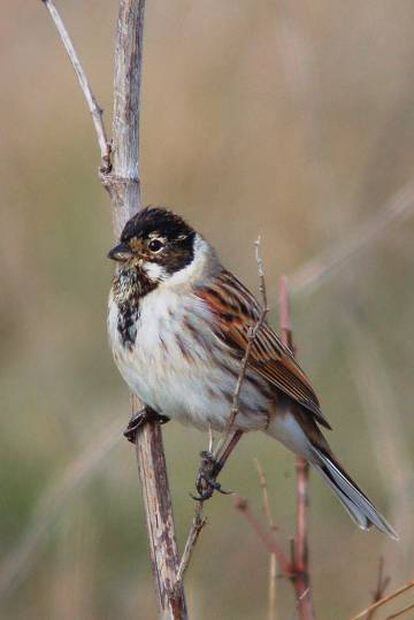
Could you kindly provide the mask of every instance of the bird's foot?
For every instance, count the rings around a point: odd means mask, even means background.
[[[156,421],[162,424],[166,423],[171,419],[166,416],[159,414],[150,408],[149,407],[145,407],[138,412],[133,414],[123,434],[129,442],[135,443],[136,438],[136,434],[139,428],[140,428],[148,422],[152,421]]]
[[[212,453],[208,451],[203,451],[200,453],[201,459],[200,466],[198,472],[196,482],[196,488],[199,496],[191,495],[196,501],[205,501],[211,498],[215,490],[219,492],[219,493],[227,495],[232,493],[232,491],[223,490],[220,484],[216,480],[217,477],[221,469],[220,463],[216,459]]]

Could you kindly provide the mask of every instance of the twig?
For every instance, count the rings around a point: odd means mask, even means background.
[[[256,337],[269,311],[266,288],[263,260],[261,256],[260,249],[261,238],[260,235],[254,243],[255,249],[255,256],[259,278],[259,288],[262,298],[262,307],[258,319],[247,335],[247,343],[244,355],[242,359],[237,381],[232,400],[232,405],[228,422],[222,438],[218,443],[214,452],[215,461],[222,461],[222,467],[230,454],[231,450],[227,455],[225,460],[223,461],[223,455],[226,449],[225,444],[232,445],[237,443],[241,436],[241,431],[233,430],[234,423],[239,410],[239,403],[241,390],[246,373],[251,350]],[[232,433],[234,437],[228,441]],[[237,441],[232,441],[233,438]]]
[[[207,522],[207,518],[203,515],[204,501],[196,501],[195,504],[193,519],[191,527],[187,537],[177,574],[177,583],[180,584],[183,580],[184,575],[190,563],[193,551],[201,531]],[[214,441],[213,429],[209,426],[209,436],[208,453],[212,453]]]
[[[177,574],[177,583],[179,584],[182,582],[184,574],[188,567],[191,559],[192,553],[202,529],[206,525],[207,521],[203,514],[203,502],[198,500],[195,504],[195,510],[192,524],[185,546],[181,559]]]
[[[410,605],[393,614],[389,615],[386,620],[392,620],[396,618],[401,616],[407,612],[413,609],[414,609],[414,604],[410,604]]]
[[[309,503],[308,496],[309,464],[303,457],[296,457],[297,483],[297,498],[296,531],[294,540],[292,564],[294,568],[295,579],[294,581],[297,601],[300,617],[307,620],[315,617],[313,606],[308,560],[308,513]],[[294,353],[288,286],[286,276],[280,277],[279,291],[280,329],[282,342]]]
[[[259,480],[260,486],[262,490],[263,502],[263,510],[268,522],[269,528],[275,531],[277,530],[277,526],[276,526],[271,512],[269,496],[267,482],[265,474],[260,462],[257,458],[254,458],[254,463],[258,473]]]
[[[263,306],[256,322],[248,334],[246,350],[242,361],[232,401],[232,406],[228,423],[222,437],[218,442],[215,451],[212,450],[212,441],[211,428],[209,434],[209,448],[207,452],[202,452],[202,457],[198,472],[198,481],[204,478],[215,479],[223,468],[227,460],[244,433],[240,430],[234,430],[233,425],[239,410],[239,404],[240,394],[246,372],[249,357],[254,340],[268,312],[267,298],[263,262],[260,252],[260,236],[255,242],[255,257],[258,270]],[[189,532],[178,572],[178,582],[182,582],[182,577],[189,564],[200,533],[206,522],[203,512],[204,502],[197,499],[192,525]]]
[[[276,588],[277,566],[277,559],[276,554],[271,552],[269,562],[269,580],[268,601],[269,605],[268,610],[268,616],[269,620],[275,620],[276,616]],[[259,480],[262,491],[263,501],[263,507],[264,513],[267,519],[270,531],[274,533],[277,531],[277,527],[274,521],[270,505],[268,489],[266,477],[263,469],[258,459],[256,457],[254,460],[256,468],[258,472]]]
[[[50,15],[60,36],[62,42],[66,50],[79,82],[80,87],[83,93],[94,124],[101,155],[102,165],[101,172],[110,172],[110,157],[111,149],[108,141],[102,116],[104,111],[98,104],[85,72],[81,64],[77,53],[63,21],[52,0],[42,0]]]
[[[261,256],[260,249],[261,238],[259,236],[255,242],[255,255],[258,271],[260,285],[260,291],[262,298],[262,306],[260,314],[254,326],[250,329],[250,333],[248,334],[246,350],[242,361],[235,389],[233,395],[231,412],[227,426],[226,433],[229,433],[233,427],[237,415],[239,411],[239,403],[241,390],[245,377],[251,350],[258,333],[262,326],[269,311],[266,288],[263,260]]]
[[[292,566],[290,561],[275,537],[273,532],[266,530],[251,510],[249,503],[246,499],[236,495],[234,503],[236,509],[241,512],[252,527],[268,551],[276,556],[282,575],[288,579],[293,579]]]
[[[397,597],[403,593],[414,587],[414,580],[399,588],[390,594],[381,598],[380,600],[370,605],[362,611],[356,615],[351,617],[350,620],[360,620],[361,618],[365,618],[367,614],[373,610],[375,610]]]
[[[372,602],[375,603],[380,600],[384,596],[386,588],[389,584],[390,580],[390,576],[384,576],[384,559],[382,555],[379,560],[377,582],[376,587],[372,595]],[[366,615],[366,620],[372,620],[377,610],[373,609]]]
[[[289,560],[272,534],[264,531],[261,525],[251,512],[246,500],[238,500],[235,507],[242,511],[270,553],[274,553],[282,571],[283,576],[288,577],[294,586],[298,611],[301,620],[315,620],[315,613],[313,607],[308,561],[308,545],[307,541],[308,519],[308,463],[298,456],[296,460],[297,478],[297,500],[296,531],[291,550],[291,556]],[[288,290],[286,277],[282,276],[280,280],[279,295],[280,319],[280,326],[281,338],[284,345],[294,352]]]
[[[113,132],[113,164],[111,169],[110,152],[102,118],[102,112],[97,103],[73,45],[61,18],[51,0],[43,0],[54,22],[74,68],[93,119],[103,162],[100,172],[100,178],[111,197],[113,209],[113,227],[117,239],[127,220],[141,208],[140,196],[139,121],[143,34],[145,0],[120,0],[117,27],[115,61]],[[157,587],[160,606],[164,617],[185,619],[187,615],[183,588],[181,583],[175,587],[179,562],[161,430],[159,424],[149,423],[137,432],[136,451],[146,516],[152,564]]]

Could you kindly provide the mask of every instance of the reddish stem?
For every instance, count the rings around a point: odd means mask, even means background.
[[[294,585],[299,615],[302,620],[314,620],[315,614],[313,606],[308,559],[308,521],[309,499],[308,495],[309,475],[309,465],[303,457],[296,457],[297,483],[297,500],[296,531],[293,544],[292,571],[292,581]],[[280,277],[279,290],[280,331],[283,344],[295,352],[292,334],[292,328],[288,287],[288,282],[286,276]]]
[[[261,540],[268,551],[276,556],[279,567],[284,577],[291,579],[294,579],[294,575],[292,571],[292,564],[272,532],[266,530],[251,510],[248,501],[240,496],[236,496],[235,501],[235,508],[244,514],[246,519]]]

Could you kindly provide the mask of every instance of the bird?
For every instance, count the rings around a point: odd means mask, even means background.
[[[108,300],[108,335],[115,363],[129,388],[145,404],[146,409],[135,417],[128,427],[131,433],[151,414],[161,421],[176,420],[203,430],[225,431],[231,414],[233,397],[249,338],[262,313],[261,305],[236,276],[222,265],[213,246],[180,216],[163,207],[149,206],[137,212],[125,225],[118,244],[109,251],[108,257],[117,263]],[[238,412],[233,422],[234,428],[243,432],[259,430],[280,442],[293,453],[306,459],[322,477],[360,528],[366,530],[373,526],[396,540],[397,533],[348,474],[333,453],[322,431],[331,429],[310,380],[275,330],[264,319],[252,340],[238,400]]]

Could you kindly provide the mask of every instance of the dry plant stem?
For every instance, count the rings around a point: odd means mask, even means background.
[[[281,547],[273,533],[265,529],[253,513],[247,500],[239,496],[235,496],[235,508],[241,512],[252,527],[268,551],[276,556],[283,577],[290,579],[294,578],[292,571],[292,566],[290,560]]]
[[[161,427],[157,422],[148,422],[143,428],[138,439],[137,456],[142,492],[145,504],[146,519],[149,536],[152,565],[154,575],[159,596],[159,600],[163,618],[181,620],[187,617],[182,581],[178,581],[179,557],[174,531],[174,525],[170,493],[165,491],[168,487],[167,471],[163,447]]]
[[[400,617],[409,611],[414,609],[414,604],[410,604],[410,605],[404,608],[399,611],[388,616],[386,620],[392,620]]]
[[[117,27],[115,58],[114,86],[113,135],[113,169],[111,174],[102,179],[111,196],[113,204],[113,221],[115,238],[119,237],[126,222],[141,208],[139,147],[140,93],[142,70],[143,33],[145,0],[120,0]]]
[[[308,513],[309,501],[308,497],[309,465],[303,457],[296,457],[297,483],[297,498],[296,529],[293,547],[293,555],[292,562],[294,577],[293,579],[300,618],[310,620],[316,618],[313,606],[308,561]],[[287,278],[283,275],[280,279],[279,290],[280,328],[282,342],[294,353],[290,307]]]
[[[100,171],[101,180],[112,199],[114,233],[117,239],[126,221],[140,209],[139,122],[143,32],[145,0],[120,0],[117,29],[115,60],[113,135],[113,162],[111,167],[110,152],[102,119],[102,112],[97,103],[73,45],[61,18],[51,0],[43,0],[54,22],[74,68],[93,119],[103,162]],[[182,584],[176,585],[179,562],[161,430],[158,424],[151,423],[145,425],[137,434],[136,449],[149,537],[151,557],[161,611],[164,618],[183,619],[187,618],[186,606]]]
[[[184,574],[188,567],[191,560],[194,549],[202,529],[206,525],[207,521],[203,514],[204,502],[197,499],[195,503],[194,515],[192,523],[181,559],[177,575],[177,583],[180,584],[182,582]],[[230,433],[230,439],[223,449],[215,465],[213,472],[215,478],[222,470],[226,462],[243,434],[241,430]],[[212,437],[210,434],[209,445],[209,453],[212,449]]]
[[[251,348],[258,331],[266,317],[268,309],[263,263],[260,251],[260,236],[255,243],[255,256],[258,269],[263,306],[259,318],[249,334],[245,353],[241,365],[233,397],[229,421],[226,429],[214,452],[215,465],[212,474],[214,478],[218,476],[243,434],[242,430],[234,430],[233,427],[235,419],[238,413],[240,393],[245,376]],[[200,533],[206,522],[206,520],[203,515],[203,506],[204,502],[197,500],[192,524],[187,539],[178,574],[178,583],[181,583],[183,575],[189,564]],[[211,449],[211,437],[210,435],[209,452]],[[202,463],[199,470],[202,471]]]
[[[384,576],[384,558],[381,556],[379,560],[378,572],[376,588],[372,594],[373,598],[372,602],[375,603],[381,599],[384,595],[387,587],[390,581],[390,576]],[[374,609],[369,612],[366,617],[366,620],[373,620],[376,610]]]
[[[268,620],[275,620],[277,615],[276,612],[276,588],[277,566],[277,559],[275,553],[270,553],[269,568],[269,578],[268,601]],[[258,472],[259,480],[262,491],[263,503],[263,510],[268,522],[269,529],[273,533],[277,532],[277,527],[274,521],[270,505],[267,481],[264,471],[258,459],[254,459],[256,468]]]
[[[269,311],[267,297],[263,261],[260,252],[260,238],[259,236],[255,243],[255,256],[257,265],[260,284],[260,291],[262,298],[262,310],[256,323],[251,330],[249,335],[245,353],[242,362],[235,390],[233,395],[231,412],[227,428],[227,433],[233,428],[236,417],[239,411],[239,402],[241,389],[244,381],[251,350],[255,339]]]
[[[308,463],[303,459],[298,457],[296,462],[297,474],[297,506],[296,531],[292,551],[292,558],[288,558],[279,544],[273,532],[264,530],[262,526],[251,511],[247,501],[241,498],[236,499],[236,508],[243,513],[269,552],[274,554],[284,577],[289,578],[294,586],[299,617],[303,620],[315,620],[315,614],[313,606],[308,563],[308,546],[307,542],[308,528]],[[288,291],[286,277],[283,276],[280,281],[279,295],[280,317],[280,326],[282,342],[293,352],[292,332]]]
[[[112,199],[114,234],[118,237],[126,222],[140,207],[139,120],[144,16],[145,0],[120,0],[115,57],[113,136],[113,171],[104,180]],[[179,558],[175,535],[170,493],[160,425],[156,423],[150,423],[143,426],[136,434],[136,453],[148,531],[153,572],[155,577],[161,611],[164,617],[182,619],[187,617],[183,586],[176,587]]]
[[[102,170],[107,172],[110,165],[110,146],[107,137],[102,117],[103,111],[98,104],[91,88],[85,72],[80,62],[76,51],[62,19],[52,0],[42,0],[48,11],[54,23],[74,69],[85,98],[89,110],[91,114],[95,129],[100,150],[102,162]]]
[[[383,597],[378,601],[372,604],[356,615],[349,619],[352,620],[359,620],[363,618],[366,620],[367,614],[374,610],[375,610],[391,601],[405,592],[414,587],[414,580],[399,588],[393,592]]]
[[[276,586],[277,572],[277,558],[275,554],[271,552],[269,563],[269,579],[268,602],[268,620],[276,620],[277,616],[277,590]]]
[[[219,461],[222,457],[224,447],[232,433],[234,437],[237,437],[237,442],[241,435],[237,436],[238,431],[233,430],[235,420],[239,410],[239,404],[240,394],[247,369],[248,362],[252,346],[259,330],[264,322],[269,311],[267,297],[264,269],[263,261],[261,256],[260,249],[261,240],[259,236],[255,243],[255,257],[257,265],[260,285],[260,291],[262,298],[262,308],[256,324],[252,327],[248,336],[246,349],[242,361],[232,401],[232,405],[228,423],[222,439],[218,444],[214,453],[215,459]],[[233,444],[230,439],[229,445]],[[228,458],[228,454],[225,460]]]
[[[185,546],[177,574],[177,584],[180,584],[189,565],[195,545],[201,532],[207,521],[203,514],[203,509],[204,503],[201,501],[196,501],[195,506],[194,515],[192,524]]]

